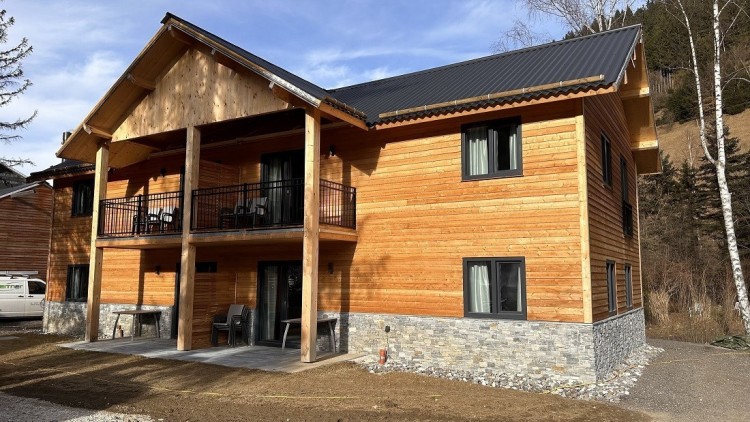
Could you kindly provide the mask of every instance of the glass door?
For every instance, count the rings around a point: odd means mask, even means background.
[[[261,160],[262,168],[261,181],[265,194],[268,198],[269,225],[293,225],[302,223],[303,209],[302,203],[304,184],[303,180],[304,174],[304,151],[299,150],[262,155]]]
[[[285,326],[281,321],[287,319],[300,318],[302,305],[302,274],[300,261],[279,261],[275,262],[260,262],[258,281],[259,328],[258,343],[280,345],[282,339]],[[289,338],[293,337],[294,332],[290,332]],[[297,331],[300,326],[296,326]]]

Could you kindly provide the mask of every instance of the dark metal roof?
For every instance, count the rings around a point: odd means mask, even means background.
[[[0,199],[17,192],[21,192],[38,186],[42,186],[51,187],[45,182],[40,182],[36,182],[28,183],[8,188],[0,189]]]
[[[94,170],[96,165],[73,160],[64,159],[61,163],[52,166],[44,170],[38,172],[34,172],[26,179],[29,182],[44,180],[57,176],[81,173]]]
[[[604,80],[595,84],[589,83],[576,87],[566,87],[561,91],[610,85],[617,82],[630,57],[639,38],[640,26],[636,25],[619,29],[490,56],[408,74],[332,90],[328,92],[337,99],[362,111],[367,115],[368,124],[379,123],[378,115],[382,113],[530,87],[602,75]],[[559,90],[547,90],[548,95]]]

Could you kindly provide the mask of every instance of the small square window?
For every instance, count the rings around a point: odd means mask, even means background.
[[[72,207],[71,216],[91,216],[93,212],[93,203],[94,179],[77,182],[73,184],[73,190]]]
[[[617,295],[616,290],[615,267],[615,263],[612,261],[607,261],[606,264],[607,289],[608,297],[608,310],[610,315],[613,315],[617,313]]]
[[[612,175],[611,152],[611,143],[608,137],[604,133],[601,136],[601,155],[602,163],[601,161],[602,168],[603,182],[608,186],[612,186]]]
[[[81,302],[86,302],[88,293],[89,268],[89,264],[68,265],[66,296],[66,301]]]
[[[629,264],[625,264],[624,267],[625,284],[626,294],[626,305],[628,309],[633,309],[633,302],[632,271],[632,266]]]
[[[525,262],[524,258],[464,258],[464,279],[465,315],[475,317],[522,319],[526,319]]]
[[[517,176],[522,174],[521,133],[520,119],[515,118],[462,127],[462,174],[464,180]]]

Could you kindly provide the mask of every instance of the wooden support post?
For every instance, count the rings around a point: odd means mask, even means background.
[[[96,247],[100,216],[100,201],[106,198],[107,182],[109,163],[109,142],[103,140],[98,148],[96,156],[95,177],[93,200],[93,209],[91,226],[90,249],[90,257],[86,324],[85,341],[93,342],[98,340],[102,268],[103,248]]]
[[[305,154],[304,207],[303,269],[302,267],[303,281],[301,327],[301,361],[310,363],[316,361],[317,317],[318,273],[319,245],[319,210],[320,170],[320,111],[316,109],[307,109],[305,117]]]
[[[198,186],[200,154],[200,131],[194,127],[188,127],[187,134],[184,185],[182,211],[183,218],[182,235],[182,244],[179,301],[179,314],[177,346],[178,350],[191,350],[192,344],[194,288],[196,246],[189,243],[190,228],[192,219],[192,191]]]
[[[593,323],[592,285],[591,272],[590,245],[589,217],[588,198],[586,154],[586,145],[587,145],[584,114],[585,112],[585,100],[582,100],[581,115],[576,117],[577,162],[578,167],[577,171],[579,195],[579,218],[581,242],[581,262],[583,323]]]

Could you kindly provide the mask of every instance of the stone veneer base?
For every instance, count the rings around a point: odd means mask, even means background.
[[[80,302],[48,302],[46,302],[43,320],[43,332],[78,336],[85,335],[86,303]],[[137,305],[121,304],[100,304],[99,339],[111,339],[116,316],[112,311],[123,309],[133,309]],[[141,305],[139,309],[156,310],[161,310],[160,323],[161,338],[170,338],[171,332],[171,317],[172,307]],[[131,333],[131,323],[132,317],[128,315],[122,315],[117,324],[122,327],[124,336],[128,337]],[[151,321],[145,318],[142,330],[143,336],[154,336],[155,328]]]

